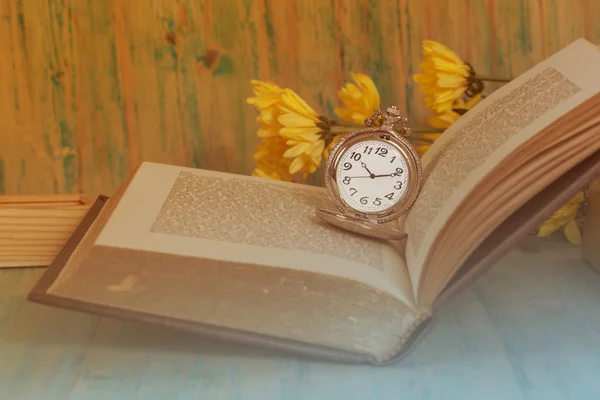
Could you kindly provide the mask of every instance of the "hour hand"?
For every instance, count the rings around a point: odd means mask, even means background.
[[[374,177],[374,175],[368,168],[365,163],[361,162],[361,166],[372,176],[370,177]]]

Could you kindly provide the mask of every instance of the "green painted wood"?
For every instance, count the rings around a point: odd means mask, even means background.
[[[161,162],[247,174],[253,169],[252,155],[256,141],[255,110],[244,102],[251,93],[249,80],[257,78],[293,88],[319,112],[330,117],[338,103],[336,92],[353,71],[371,74],[380,90],[384,104],[395,103],[409,114],[413,125],[423,125],[428,114],[420,101],[420,94],[410,78],[420,62],[420,46],[423,39],[436,39],[453,48],[484,74],[517,75],[580,36],[600,44],[600,3],[589,0],[487,0],[427,0],[419,1],[305,0],[290,2],[271,0],[194,0],[120,1],[64,0],[45,2],[6,0],[0,2],[0,110],[0,193],[57,193],[80,192],[111,195],[142,160]]]

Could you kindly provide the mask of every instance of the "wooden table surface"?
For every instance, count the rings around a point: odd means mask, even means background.
[[[581,260],[578,248],[556,239],[527,238],[492,270],[440,312],[439,323],[413,353],[401,363],[390,367],[352,366],[306,360],[252,348],[204,339],[158,327],[109,319],[35,304],[25,300],[26,294],[42,273],[43,269],[0,270],[0,399],[312,399],[562,399],[600,399],[600,275]]]

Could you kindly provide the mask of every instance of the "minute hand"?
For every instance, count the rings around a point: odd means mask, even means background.
[[[347,177],[351,179],[362,178],[369,178],[373,179],[379,177],[390,177],[397,176],[400,174],[396,173],[390,173],[392,174],[379,175],[361,176],[355,176]]]

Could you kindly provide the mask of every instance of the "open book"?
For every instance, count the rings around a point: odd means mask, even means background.
[[[335,228],[316,218],[316,208],[331,206],[324,188],[177,166],[143,163],[117,194],[111,198],[101,197],[29,296],[34,301],[101,314],[161,323],[216,336],[347,361],[385,364],[399,360],[430,328],[439,307],[507,252],[522,236],[532,233],[539,224],[600,173],[600,49],[580,39],[485,98],[442,135],[423,158],[424,186],[412,210],[397,224],[409,234],[404,242],[388,242],[372,239]]]

